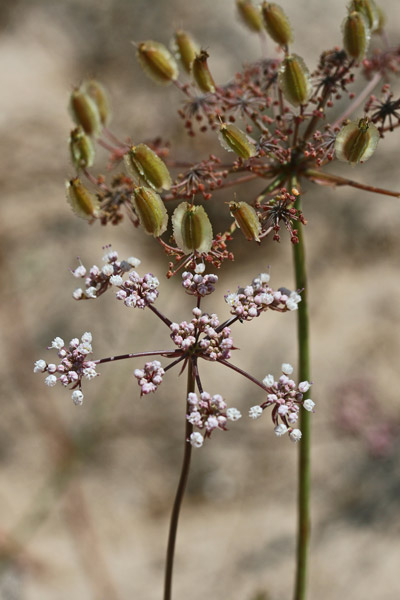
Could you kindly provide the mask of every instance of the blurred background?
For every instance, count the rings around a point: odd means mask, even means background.
[[[136,63],[131,40],[153,39],[168,43],[176,26],[187,28],[210,53],[210,65],[217,82],[227,82],[243,62],[259,58],[259,40],[239,23],[233,1],[153,0],[0,0],[0,142],[2,159],[0,163],[1,392],[0,447],[0,598],[5,600],[158,599],[162,596],[164,558],[170,512],[178,478],[183,445],[185,384],[172,369],[157,394],[141,398],[132,369],[142,366],[142,360],[103,366],[101,376],[87,385],[83,407],[74,407],[67,390],[45,387],[42,376],[32,374],[34,360],[55,356],[44,350],[56,335],[66,340],[91,330],[96,357],[170,346],[168,335],[150,313],[129,310],[108,294],[95,302],[76,303],[70,296],[76,284],[69,272],[79,255],[86,266],[101,264],[102,246],[111,243],[122,258],[134,255],[142,259],[141,272],[152,271],[163,280],[158,305],[172,320],[190,318],[192,303],[177,281],[163,278],[169,263],[153,240],[124,221],[118,228],[90,225],[76,218],[65,201],[64,181],[73,175],[66,145],[72,123],[66,109],[70,90],[88,76],[99,78],[109,90],[114,110],[113,131],[120,136],[131,135],[137,142],[160,135],[170,140],[175,157],[196,160],[213,152],[224,154],[211,132],[188,139],[176,113],[182,99],[176,89],[160,88],[147,79]],[[335,190],[309,185],[304,194],[311,305],[314,415],[312,531],[310,599],[369,598],[392,599],[399,596],[400,470],[400,421],[398,379],[400,348],[400,200],[345,188]],[[254,423],[244,418],[226,432],[216,432],[204,448],[195,452],[178,534],[174,586],[174,598],[249,600],[282,600],[291,597],[294,569],[297,447],[273,435],[269,414]],[[241,349],[233,360],[261,379],[268,373],[279,374],[281,362],[296,364],[295,314],[267,313],[252,323],[234,328],[234,341]],[[259,248],[240,239],[234,246],[237,261],[222,266],[217,292],[203,306],[225,318],[228,312],[222,296],[271,265],[271,286],[294,288],[289,238],[284,231],[280,245],[268,240]],[[296,32],[295,49],[313,70],[321,51],[341,43],[340,25],[345,13],[345,1],[281,0]],[[400,190],[398,130],[384,139],[369,164],[352,169],[335,163],[334,172],[377,186]],[[246,416],[249,407],[261,401],[261,395],[245,381],[215,365],[201,369],[206,390],[221,394]],[[382,0],[391,42],[398,41],[399,20],[396,0]],[[216,195],[214,207],[232,199],[232,189]],[[107,155],[99,153],[96,167],[100,173],[105,167]]]

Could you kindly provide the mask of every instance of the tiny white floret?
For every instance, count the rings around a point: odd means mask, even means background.
[[[41,359],[35,362],[33,371],[35,372],[33,373],[43,372],[45,371],[47,362]]]
[[[302,381],[304,382],[300,382],[298,387],[300,392],[303,393],[305,393],[310,389],[311,385],[308,381]]]
[[[113,275],[114,271],[114,266],[108,263],[104,265],[101,270],[102,272],[105,276],[109,276]]]
[[[72,393],[72,399],[75,405],[79,405],[78,406],[82,405],[84,396],[82,392],[79,390],[74,390]]]
[[[129,257],[126,262],[128,262],[132,267],[136,268],[141,264],[141,260],[135,257]]]
[[[290,433],[289,435],[290,439],[294,442],[298,442],[301,439],[302,435],[301,431],[298,429],[293,429]]]
[[[233,408],[228,408],[226,412],[227,416],[228,419],[232,421],[236,421],[240,419],[242,415],[238,409],[231,407]]]
[[[274,428],[274,432],[278,437],[282,436],[286,433],[288,429],[286,425],[282,423],[283,424],[280,424]]]
[[[50,387],[52,387],[56,385],[57,381],[57,379],[55,375],[49,375],[45,380],[45,384]]]
[[[206,267],[204,263],[200,263],[196,265],[195,269],[195,273],[197,274],[201,274],[205,271]]]
[[[255,405],[249,409],[249,417],[254,420],[260,418],[263,412],[263,410],[260,405]]]
[[[193,432],[190,436],[190,443],[193,447],[198,448],[199,448],[203,445],[204,441],[204,439],[202,435],[198,432]]]
[[[267,387],[272,387],[274,384],[274,379],[273,375],[269,374],[263,380],[263,384]]]
[[[57,337],[52,341],[51,348],[56,348],[57,350],[61,350],[64,346],[64,341],[62,338],[58,337]]]
[[[117,286],[121,286],[123,283],[123,278],[119,275],[112,275],[109,280],[112,285]]]
[[[305,409],[306,410],[311,412],[315,406],[315,403],[310,399],[308,399],[303,402],[303,406]]]
[[[282,372],[287,375],[291,375],[292,374],[294,369],[293,368],[289,363],[283,363],[282,366]]]
[[[83,290],[80,288],[76,288],[78,289],[75,289],[72,295],[74,299],[78,300],[82,298],[83,294]]]

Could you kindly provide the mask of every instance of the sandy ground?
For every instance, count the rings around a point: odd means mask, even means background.
[[[237,21],[232,1],[92,0],[16,1],[0,1],[0,111],[1,181],[0,227],[1,329],[0,356],[2,412],[0,423],[0,534],[1,550],[0,598],[5,600],[158,599],[162,596],[163,565],[170,508],[177,481],[182,448],[184,401],[181,382],[170,371],[158,395],[140,399],[131,364],[105,365],[100,378],[89,385],[86,404],[78,410],[63,390],[45,388],[41,377],[32,375],[33,360],[47,355],[44,349],[57,334],[68,339],[88,329],[93,332],[96,357],[156,348],[168,343],[167,333],[157,327],[151,314],[130,312],[107,295],[95,303],[75,303],[70,296],[75,284],[68,272],[79,254],[88,266],[101,261],[103,244],[112,243],[122,256],[139,255],[145,269],[163,275],[168,262],[152,241],[126,223],[117,228],[90,227],[73,216],[64,200],[64,180],[72,175],[66,143],[71,123],[65,107],[72,86],[87,76],[98,76],[109,88],[114,106],[113,130],[142,140],[163,133],[181,157],[207,155],[213,142],[207,135],[188,142],[176,113],[180,100],[177,90],[156,88],[138,69],[130,41],[151,38],[168,41],[175,25],[188,27],[209,51],[216,80],[225,82],[244,61],[258,58],[258,42]],[[333,190],[311,186],[304,191],[311,298],[314,392],[318,408],[314,418],[313,473],[313,528],[309,599],[393,600],[399,596],[400,423],[398,381],[400,338],[400,207],[397,199],[344,189]],[[254,423],[243,419],[195,454],[178,537],[174,599],[282,600],[290,598],[293,583],[296,481],[296,447],[274,436],[267,416]],[[277,373],[282,362],[296,362],[295,316],[270,314],[234,331],[242,366],[261,378],[268,372]],[[237,244],[237,261],[221,270],[219,287],[208,309],[227,315],[222,295],[271,265],[272,285],[293,287],[290,243],[266,243],[261,249]],[[296,29],[296,50],[313,67],[322,48],[339,44],[344,2],[299,1],[283,3]],[[340,173],[378,186],[400,189],[398,131],[384,140],[368,165],[355,169],[340,167]],[[208,391],[221,393],[244,413],[261,397],[242,380],[214,366],[203,371]],[[173,319],[189,317],[191,304],[176,281],[162,281],[160,306]],[[389,16],[388,34],[395,41],[399,25],[396,1],[381,1]],[[359,425],[358,434],[343,427],[346,418]],[[81,449],[73,462],[70,458],[73,444]],[[99,155],[99,170],[104,166],[105,155]]]

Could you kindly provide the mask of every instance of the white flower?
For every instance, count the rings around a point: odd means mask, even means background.
[[[89,380],[93,379],[94,378],[98,375],[95,369],[95,368],[90,367],[92,368],[85,368],[83,371],[84,376]]]
[[[119,286],[123,285],[123,278],[119,275],[112,275],[109,280],[111,284],[115,286]]]
[[[82,392],[79,390],[74,390],[72,393],[72,399],[75,405],[82,405],[84,396]]]
[[[294,442],[298,442],[301,439],[302,435],[301,431],[298,429],[293,429],[290,433],[289,435],[290,439]]]
[[[90,332],[86,332],[82,335],[81,340],[84,343],[89,343],[89,345],[92,341],[92,334]]]
[[[140,379],[144,377],[144,371],[140,369],[135,369],[134,372],[134,376],[138,379]]]
[[[298,418],[298,414],[297,412],[293,412],[288,415],[288,420],[290,424],[295,424],[297,422]]]
[[[281,369],[282,367],[282,372],[287,375],[291,375],[292,374],[294,369],[293,368],[289,363],[283,363]]]
[[[193,406],[196,406],[198,403],[198,398],[196,393],[192,392],[191,391],[188,395],[188,403]]]
[[[301,301],[301,297],[297,292],[293,291],[293,293],[292,291],[289,298],[290,298],[293,302],[298,303]]]
[[[159,281],[157,277],[153,276],[149,276],[146,281],[146,283],[149,289],[156,289],[159,285]]]
[[[263,410],[260,405],[255,405],[249,409],[249,417],[254,420],[260,418],[263,412]]]
[[[279,437],[284,435],[287,431],[288,429],[286,425],[282,423],[274,428],[274,430],[275,434]]]
[[[286,404],[279,406],[278,410],[278,414],[282,416],[286,415],[288,413],[289,409],[289,408]]]
[[[51,346],[51,348],[56,348],[57,350],[61,350],[64,346],[64,341],[62,338],[58,337],[57,337],[52,341]]]
[[[198,274],[202,274],[205,270],[206,267],[204,263],[200,263],[196,265],[195,269],[195,273]]]
[[[315,405],[315,403],[310,399],[308,399],[304,401],[303,404],[304,409],[311,412],[313,409]]]
[[[114,266],[108,263],[104,265],[101,270],[104,275],[109,276],[113,275],[114,271]]]
[[[258,277],[262,283],[268,283],[270,279],[270,274],[268,273],[260,273],[258,276]]]
[[[88,342],[84,342],[80,344],[77,349],[81,354],[86,355],[92,353],[92,347],[90,343]]]
[[[211,431],[217,428],[218,428],[219,423],[217,417],[214,415],[210,415],[207,419],[205,423],[205,428],[206,426],[207,431]]]
[[[311,385],[308,381],[302,381],[304,382],[300,382],[298,387],[300,392],[303,393],[305,393],[310,389]]]
[[[73,276],[77,278],[84,277],[86,274],[86,269],[83,265],[79,265],[74,271],[72,271]]]
[[[190,443],[193,447],[198,448],[199,448],[203,445],[204,439],[202,435],[198,432],[193,432],[190,436]]]
[[[52,387],[56,385],[57,381],[57,379],[55,375],[49,375],[45,380],[45,384],[50,387]]]
[[[52,364],[48,364],[47,369],[48,372],[51,373],[55,373],[57,370],[57,366],[55,364],[51,363]]]
[[[227,416],[228,419],[232,421],[236,421],[240,419],[242,415],[238,409],[231,407],[233,408],[228,408],[226,412]]]
[[[187,416],[187,420],[193,425],[202,426],[202,419],[200,413],[196,410],[192,412]]]
[[[112,262],[113,260],[117,260],[118,256],[118,252],[116,251],[110,251],[103,256],[103,261],[106,262]]]
[[[39,360],[37,360],[34,364],[34,366],[33,373],[44,372],[46,367],[47,362],[41,359]]]
[[[243,292],[246,297],[248,297],[253,296],[254,292],[253,286],[249,285],[244,288],[244,292]]]
[[[75,289],[72,295],[74,299],[78,300],[82,298],[83,294],[83,290],[80,288],[76,288],[78,289]]]
[[[236,293],[231,293],[226,296],[225,297],[225,302],[231,306],[234,306],[238,298],[238,294]]]
[[[289,298],[286,302],[286,307],[287,307],[289,311],[293,311],[298,310],[298,303],[293,300]]]
[[[273,375],[269,374],[263,380],[263,384],[267,387],[272,387],[274,384],[274,379]]]
[[[69,345],[71,349],[74,349],[78,347],[80,343],[80,342],[78,338],[74,338],[70,341]]]
[[[137,268],[141,263],[140,259],[139,259],[135,257],[131,257],[127,258],[126,262],[128,262],[132,267]]]
[[[92,286],[86,289],[86,296],[89,298],[96,298],[96,288]]]

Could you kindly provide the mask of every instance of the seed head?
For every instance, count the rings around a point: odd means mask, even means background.
[[[343,127],[336,137],[335,146],[335,150],[337,158],[342,161],[348,162],[353,165],[367,160],[371,157],[375,150],[379,140],[379,133],[377,128],[371,123],[369,123],[368,118],[363,118],[358,121],[351,122]]]
[[[168,170],[165,164],[159,156],[150,148],[144,144],[131,147],[129,151],[124,157],[126,168],[133,177],[141,177],[149,185],[156,190],[164,189],[169,190],[172,184],[171,178]]]
[[[247,240],[252,241],[250,240],[260,241],[259,236],[261,232],[261,224],[257,214],[254,208],[245,202],[237,202],[231,201],[229,206],[231,214],[235,219],[237,225],[241,230]]]
[[[137,49],[137,57],[141,66],[147,75],[157,83],[164,85],[167,85],[178,78],[178,67],[174,58],[164,45],[155,41],[146,41],[138,44]]]
[[[311,79],[309,71],[302,58],[296,54],[292,54],[285,57],[279,70],[278,83],[286,100],[294,106],[298,106],[307,102],[311,95],[312,91]]]
[[[183,201],[175,210],[172,217],[173,231],[175,240],[179,248],[186,254],[196,251],[202,253],[207,253],[211,250],[213,236],[212,227],[206,212],[202,206],[195,206]]]
[[[286,47],[289,43],[293,42],[293,35],[289,20],[280,6],[274,3],[269,2],[265,2],[261,5],[265,28],[273,40],[281,46]]]
[[[237,127],[235,125],[222,123],[220,127],[219,138],[221,145],[228,151],[232,151],[242,158],[249,159],[257,154],[257,150],[255,144],[251,142],[246,134]]]
[[[95,156],[95,150],[94,145],[90,137],[86,134],[81,126],[80,126],[71,131],[69,142],[70,153],[72,162],[74,166],[77,170],[91,167],[93,165]]]
[[[159,237],[167,229],[168,219],[168,214],[164,204],[160,196],[152,189],[145,187],[138,187],[134,189],[134,193],[132,197],[132,201],[137,215],[146,233],[155,237]]]

